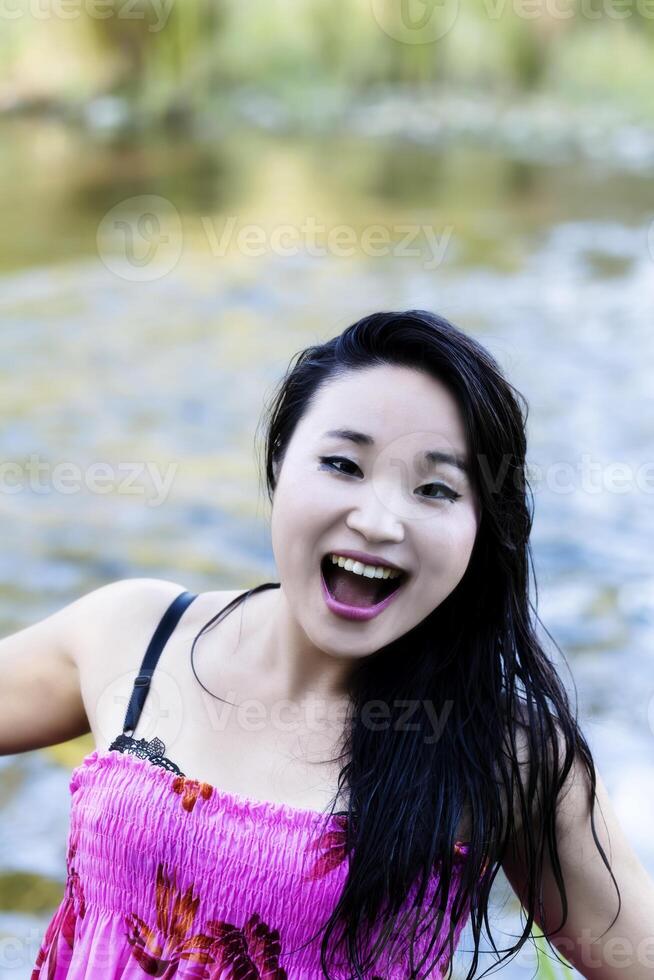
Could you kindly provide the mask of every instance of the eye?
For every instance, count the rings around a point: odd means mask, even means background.
[[[423,494],[423,496],[430,497],[434,499],[447,499],[453,502],[461,497],[461,495],[446,485],[441,483],[433,483],[425,485],[426,489],[434,488],[442,494],[442,497],[437,497],[433,494]]]
[[[334,464],[338,463],[345,464],[357,470],[359,469],[357,465],[345,457],[333,456],[329,457],[320,457],[320,462],[324,465],[320,468],[334,469],[336,472],[345,473],[345,471],[337,468]],[[351,475],[350,473],[345,475]]]
[[[432,499],[446,499],[452,502],[460,498],[461,494],[458,493],[445,484],[441,483],[432,483],[424,485],[424,488],[428,490],[433,489],[436,493],[426,493],[420,495]],[[353,475],[352,473],[340,468],[337,464],[344,465],[360,471],[358,465],[345,457],[335,456],[329,456],[327,457],[320,457],[321,469],[330,469],[345,475]]]

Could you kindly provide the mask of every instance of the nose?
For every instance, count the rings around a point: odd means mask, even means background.
[[[386,542],[401,543],[404,539],[404,530],[402,522],[399,518],[373,491],[365,496],[365,502],[350,511],[346,519],[347,526],[352,530],[358,532],[369,542]]]

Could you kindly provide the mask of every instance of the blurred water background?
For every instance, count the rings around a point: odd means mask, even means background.
[[[402,24],[382,0],[310,0],[295,6],[276,0],[256,9],[231,2],[144,3],[112,7],[114,15],[101,20],[90,3],[64,7],[25,0],[0,10],[0,344],[1,466],[0,635],[17,631],[107,581],[140,575],[172,578],[192,590],[243,588],[276,578],[252,441],[264,398],[295,352],[375,309],[429,308],[449,317],[488,346],[529,401],[529,453],[535,508],[533,539],[541,619],[566,656],[560,667],[621,820],[643,863],[654,874],[654,670],[652,303],[654,291],[654,27],[642,4],[543,5],[535,18],[515,4],[443,4]],[[28,979],[43,933],[64,888],[69,771],[93,746],[86,738],[53,749],[0,758],[0,979]],[[517,899],[499,885],[491,919],[498,946],[521,930]],[[531,945],[501,973],[508,978],[532,977],[538,967]],[[106,493],[83,482],[98,461],[108,467]],[[471,938],[464,932],[458,959],[463,970]]]

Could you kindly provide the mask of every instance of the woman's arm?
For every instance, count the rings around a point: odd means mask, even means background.
[[[74,641],[76,603],[72,603],[42,620],[0,640],[0,755],[24,752],[65,741],[89,732],[88,724],[79,684],[79,672]]]
[[[119,580],[93,590],[42,620],[0,640],[0,755],[20,753],[63,742],[92,731],[81,689],[80,673],[95,674],[94,657],[112,656],[111,645],[105,641],[108,636],[119,645],[139,630],[150,615],[161,615],[161,603],[182,591],[182,587],[166,580],[136,578]]]
[[[594,980],[643,980],[654,975],[654,883],[636,856],[621,827],[603,782],[597,773],[597,800],[594,811],[595,830],[620,890],[621,910],[613,925],[607,929],[618,909],[617,891],[593,838],[588,798],[589,778],[581,763],[575,762],[558,802],[557,819],[557,844],[568,904],[568,917],[562,929],[550,936],[552,943],[584,977]],[[543,918],[536,913],[536,920],[540,928],[549,932],[562,922],[562,906],[546,843],[543,873]],[[525,849],[525,832],[523,827],[515,839],[514,851],[502,865],[506,876],[523,904],[526,886]],[[642,816],[652,823],[652,814]]]

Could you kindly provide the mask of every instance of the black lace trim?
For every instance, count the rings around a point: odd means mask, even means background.
[[[148,742],[144,738],[137,740],[123,733],[118,736],[109,746],[109,750],[114,750],[134,755],[142,759],[146,759],[153,764],[175,773],[181,776],[185,775],[176,764],[165,756],[165,744],[157,736]]]

